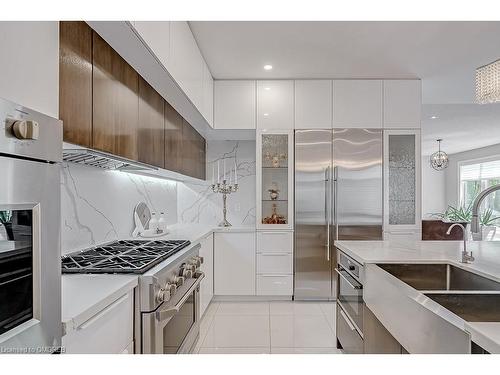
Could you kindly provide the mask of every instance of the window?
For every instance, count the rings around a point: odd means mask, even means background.
[[[492,160],[474,164],[461,165],[459,170],[460,176],[460,204],[464,207],[470,207],[476,196],[483,190],[494,185],[500,184],[500,160]],[[486,197],[481,206],[481,213],[490,208],[492,212],[492,217],[500,217],[500,195],[495,192]],[[497,220],[489,225],[496,227],[488,230],[483,235],[484,239],[491,239],[500,240],[500,228],[496,229],[500,224],[500,220]]]

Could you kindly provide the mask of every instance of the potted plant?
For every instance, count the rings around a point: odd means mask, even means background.
[[[467,206],[459,206],[461,207],[448,206],[445,212],[432,214],[432,216],[439,219],[444,223],[446,223],[446,230],[452,223],[460,223],[465,226],[472,220],[472,202]],[[479,219],[483,234],[483,238],[493,238],[496,233],[496,226],[493,225],[500,217],[496,216],[493,216],[493,210],[489,208],[481,213]]]
[[[14,238],[11,219],[12,221],[12,215],[11,211],[0,211],[0,225],[2,225],[5,229],[7,235],[7,239],[10,240],[14,240]]]

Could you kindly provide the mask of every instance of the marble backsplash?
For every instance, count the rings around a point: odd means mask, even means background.
[[[133,209],[138,202],[145,201],[153,212],[164,212],[168,224],[181,223],[200,223],[216,226],[222,219],[222,196],[212,192],[210,185],[212,181],[212,166],[219,160],[226,158],[227,169],[236,160],[240,190],[228,196],[228,220],[235,226],[255,226],[255,141],[210,141],[207,145],[207,182],[179,182],[115,171],[107,171],[75,164],[63,164],[61,171],[62,237],[62,253],[65,254],[113,240],[129,237],[133,229]]]
[[[116,171],[109,171],[68,163],[63,163],[61,171],[62,235],[62,255],[70,252],[117,239],[129,237],[134,227],[133,212],[135,205],[141,201],[146,202],[153,212],[164,212],[168,224],[173,224],[177,222],[177,182]]]
[[[224,158],[226,162],[226,168],[233,167],[236,160],[239,187],[238,191],[229,195],[227,199],[227,219],[234,226],[255,226],[255,211],[256,181],[255,168],[256,164],[255,151],[255,141],[210,141],[207,145],[207,181],[198,183],[178,183],[178,221],[184,223],[200,223],[217,225],[222,219],[222,195],[214,193],[211,188],[213,169],[217,172],[217,162],[220,161],[221,175]]]

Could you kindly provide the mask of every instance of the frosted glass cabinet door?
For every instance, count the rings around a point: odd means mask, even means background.
[[[385,225],[394,229],[410,229],[419,227],[420,215],[420,146],[419,134],[418,130],[385,131],[385,151],[384,164],[385,174],[384,178],[385,182]]]

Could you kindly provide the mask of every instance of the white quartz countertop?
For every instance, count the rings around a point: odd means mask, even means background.
[[[138,275],[94,274],[62,274],[62,320],[64,332],[67,333],[79,326],[124,294],[138,286]],[[208,236],[215,232],[255,232],[255,227],[247,226],[222,228],[199,224],[176,224],[168,227],[168,235],[154,238],[163,240],[176,239],[189,240],[194,246]],[[155,267],[151,271],[158,267],[163,267],[169,262],[173,261],[193,246],[189,246]]]
[[[476,242],[467,242],[467,251],[472,251],[475,261],[469,264],[464,264],[459,261],[463,247],[463,241],[409,241],[404,243],[387,241],[336,241],[335,246],[361,264],[384,263],[448,263],[494,280],[500,282],[500,242],[490,242],[486,241]],[[471,334],[472,340],[491,353],[500,353],[500,322],[465,322],[463,328]]]

